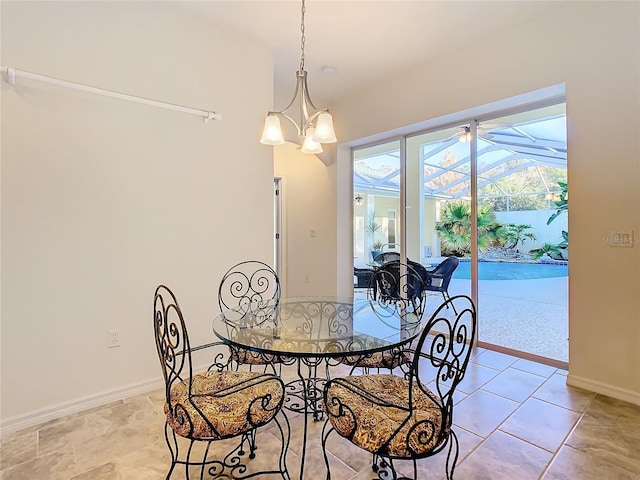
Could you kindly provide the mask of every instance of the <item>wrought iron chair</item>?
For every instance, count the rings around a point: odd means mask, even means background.
[[[472,300],[465,296],[454,296],[441,305],[427,321],[416,347],[408,373],[405,377],[389,374],[354,375],[330,380],[326,383],[323,393],[324,408],[327,415],[322,434],[322,444],[327,472],[327,480],[331,478],[326,446],[329,435],[334,431],[357,446],[373,454],[372,468],[380,479],[398,479],[397,460],[412,460],[413,478],[418,476],[417,460],[446,451],[446,479],[452,480],[458,456],[458,440],[453,429],[454,391],[464,376],[476,335],[476,311]],[[455,310],[446,308],[455,306]]]
[[[166,286],[161,285],[155,290],[154,303],[154,332],[157,350],[163,372],[165,384],[165,437],[171,456],[171,465],[165,479],[170,479],[176,465],[184,465],[186,478],[190,479],[195,468],[199,471],[198,478],[246,478],[250,476],[278,476],[289,480],[285,457],[290,435],[290,425],[282,408],[285,397],[284,385],[281,379],[274,375],[254,372],[239,372],[215,368],[203,373],[194,374],[191,358],[191,347],[183,316],[175,296]],[[282,442],[277,468],[245,475],[247,469],[251,471],[250,461],[243,461],[245,442],[249,445],[249,460],[255,457],[255,433],[258,428],[272,423],[276,423]],[[240,438],[239,444],[223,456],[214,456],[211,447],[213,442],[236,437]],[[203,442],[207,445],[201,458],[193,458],[200,449],[194,448],[195,442]]]
[[[420,273],[411,265],[404,264],[398,261],[390,261],[379,267],[372,275],[367,293],[368,301],[374,306],[373,311],[377,316],[398,316],[409,322],[421,322],[425,306],[425,287]],[[363,357],[346,357],[340,362],[352,366],[351,374],[357,368],[361,368],[367,373],[373,368],[390,370],[410,362],[410,358],[403,349],[394,349],[374,353]]]
[[[459,263],[458,257],[448,257],[443,261],[434,268],[435,269],[429,270],[425,269],[426,275],[424,281],[426,290],[441,293],[445,302],[449,297],[448,288],[453,274]]]
[[[223,314],[228,321],[233,322],[245,321],[250,316],[253,323],[258,324],[268,321],[273,321],[272,315],[279,303],[281,294],[279,278],[274,270],[268,264],[258,261],[244,261],[230,268],[223,277],[220,283],[218,293],[218,303]],[[254,364],[272,368],[274,373],[277,373],[274,364],[281,363],[288,360],[269,355],[269,356],[248,350],[230,346],[231,352],[230,360],[237,366],[245,364],[251,368]]]

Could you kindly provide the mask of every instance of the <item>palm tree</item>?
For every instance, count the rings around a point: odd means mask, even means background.
[[[471,250],[471,205],[467,202],[449,202],[443,208],[441,214],[442,220],[436,223],[436,230],[440,235],[443,253],[459,256],[469,255]],[[478,207],[477,213],[478,237],[478,249],[484,252],[497,238],[496,232],[500,225],[496,221],[495,216],[490,205],[483,205]]]
[[[497,231],[498,243],[509,249],[515,249],[519,244],[524,242],[525,239],[535,240],[537,236],[533,233],[524,231],[533,228],[531,225],[525,224],[518,224],[508,223],[500,226]]]

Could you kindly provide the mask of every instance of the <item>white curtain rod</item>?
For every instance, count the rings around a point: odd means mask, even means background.
[[[197,109],[149,99],[111,91],[103,89],[58,79],[25,71],[18,70],[10,67],[0,66],[3,77],[8,84],[15,85],[16,77],[26,78],[36,80],[55,85],[91,93],[110,97],[132,102],[168,109],[185,113],[194,114],[202,117],[205,123],[211,120],[221,120],[222,116],[216,112]]]

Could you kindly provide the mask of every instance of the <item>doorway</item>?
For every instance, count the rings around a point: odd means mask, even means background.
[[[274,258],[274,269],[280,278],[283,278],[282,271],[282,200],[281,189],[282,179],[277,176],[274,180],[274,194],[273,198],[274,204],[274,250],[273,254]]]

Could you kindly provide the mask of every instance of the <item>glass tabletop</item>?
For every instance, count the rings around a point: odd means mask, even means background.
[[[261,353],[288,356],[321,357],[325,358],[364,354],[391,349],[411,342],[421,331],[420,319],[412,313],[400,311],[395,305],[384,305],[363,299],[328,297],[311,298],[283,298],[277,304],[252,303],[224,311],[213,320],[213,332],[224,342],[233,347],[244,348]]]

